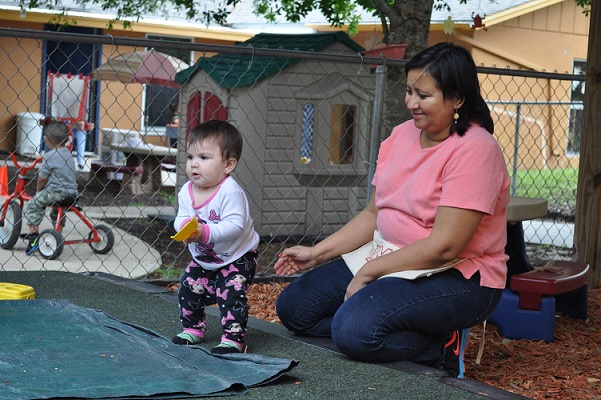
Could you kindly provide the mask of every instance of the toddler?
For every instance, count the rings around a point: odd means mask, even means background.
[[[224,121],[212,120],[199,125],[191,131],[187,139],[186,170],[189,180],[178,193],[178,210],[174,225],[178,232],[192,217],[198,220],[198,229],[185,241],[193,258],[180,280],[178,299],[183,331],[171,340],[178,345],[197,344],[203,340],[205,331],[205,306],[217,303],[221,316],[222,334],[220,343],[210,351],[214,354],[245,353],[247,348],[244,339],[248,318],[248,307],[246,294],[255,274],[259,236],[255,232],[245,192],[230,175],[237,165],[241,155],[243,144],[242,136],[234,126]]]

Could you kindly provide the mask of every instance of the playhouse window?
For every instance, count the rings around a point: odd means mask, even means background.
[[[330,120],[330,130],[328,150],[329,150],[329,161],[331,165],[350,164],[353,160],[353,149],[356,113],[356,109],[355,105],[337,104],[331,109]]]
[[[309,164],[312,159],[312,150],[314,127],[314,122],[315,108],[314,104],[310,103],[303,104],[302,132],[301,147],[301,164]]]
[[[369,127],[370,96],[365,93],[364,89],[347,82],[337,74],[332,73],[317,80],[296,94],[298,98],[295,129],[296,147],[294,163],[294,172],[300,184],[315,187],[342,185],[355,186],[368,175],[362,159],[368,149],[366,139]],[[332,175],[336,175],[339,179],[331,180]]]

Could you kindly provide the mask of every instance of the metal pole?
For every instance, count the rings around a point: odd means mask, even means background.
[[[366,208],[369,203],[372,195],[372,182],[375,171],[379,144],[383,110],[385,78],[386,74],[386,66],[378,65],[375,72],[376,76],[375,94],[373,114],[372,117],[372,130],[370,140],[369,169],[367,185],[367,189]]]
[[[516,111],[516,126],[514,142],[513,168],[512,181],[512,195],[515,195],[516,190],[517,186],[517,173],[519,158],[518,150],[519,146],[519,135],[520,125],[521,103],[518,101]]]

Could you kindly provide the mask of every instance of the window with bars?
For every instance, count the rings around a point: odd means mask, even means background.
[[[571,101],[569,109],[568,128],[566,154],[572,156],[579,156],[581,135],[583,116],[583,105],[585,89],[585,81],[572,81],[571,92]],[[573,69],[573,74],[578,75],[585,74],[586,68],[586,61],[582,60],[574,60]]]

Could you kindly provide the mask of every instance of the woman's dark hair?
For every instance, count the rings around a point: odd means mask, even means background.
[[[410,70],[418,69],[432,77],[443,94],[444,100],[456,97],[465,101],[458,111],[459,117],[457,123],[451,125],[451,133],[456,132],[460,136],[464,135],[472,122],[477,122],[490,133],[494,133],[494,124],[489,109],[481,95],[476,66],[471,54],[463,47],[450,43],[439,43],[420,52],[411,59],[404,67],[406,75]]]
[[[242,154],[243,142],[243,138],[239,131],[232,125],[226,121],[216,120],[210,120],[201,124],[192,129],[187,139],[187,144],[188,146],[208,140],[218,140],[223,158],[226,159],[235,158],[238,162]]]

